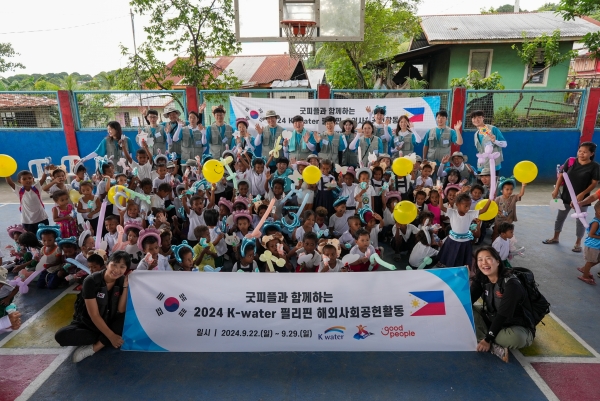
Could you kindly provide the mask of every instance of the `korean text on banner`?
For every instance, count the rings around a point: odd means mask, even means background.
[[[194,272],[170,272],[136,271],[129,278],[129,290],[122,349],[136,351],[213,352],[322,351],[474,351],[476,345],[467,271],[465,267],[403,272],[317,274],[298,274],[293,277],[283,274],[213,274]]]

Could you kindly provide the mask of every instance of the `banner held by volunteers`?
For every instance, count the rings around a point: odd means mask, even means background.
[[[257,124],[266,125],[265,114],[267,110],[275,110],[279,116],[278,124],[286,128],[293,128],[292,118],[297,115],[303,116],[306,130],[316,130],[320,132],[324,131],[323,118],[330,115],[335,117],[337,122],[347,118],[354,119],[360,124],[368,119],[367,106],[374,110],[376,106],[386,106],[386,116],[391,118],[391,123],[395,126],[400,115],[406,115],[416,128],[421,131],[436,127],[435,115],[440,109],[440,96],[405,98],[355,99],[273,99],[240,97],[230,96],[232,114],[230,118],[235,126],[235,119],[243,117],[248,119],[252,128]],[[336,124],[336,131],[341,130]]]
[[[211,352],[326,351],[475,351],[476,345],[467,269],[452,268],[399,272],[320,274],[300,274],[293,277],[283,274],[213,274],[193,272],[169,272],[137,271],[129,276],[129,290],[122,349],[134,351]]]

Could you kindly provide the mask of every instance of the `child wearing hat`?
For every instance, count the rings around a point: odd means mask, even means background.
[[[475,181],[475,170],[467,163],[468,157],[461,152],[457,151],[450,155],[445,156],[442,158],[438,172],[438,176],[440,179],[447,176],[450,171],[457,170],[460,175],[460,181],[465,185],[472,185]]]
[[[335,212],[329,219],[329,230],[333,235],[333,237],[338,238],[345,232],[348,231],[348,219],[349,215],[347,211],[347,203],[349,199],[348,196],[340,196],[334,201],[333,205]],[[351,215],[354,213],[350,211]]]

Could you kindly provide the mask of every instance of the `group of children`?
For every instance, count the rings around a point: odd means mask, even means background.
[[[300,150],[294,153],[290,139],[283,140],[281,153],[275,148],[262,158],[256,154],[260,143],[237,137],[220,153],[189,154],[189,159],[180,159],[182,154],[152,148],[145,136],[133,158],[129,151],[130,141],[121,139],[121,129],[116,122],[109,123],[109,138],[123,152],[119,160],[95,153],[96,171],[89,177],[83,163],[77,163],[70,181],[65,168],[49,165],[39,181],[28,171],[19,171],[16,182],[5,179],[19,197],[22,224],[9,227],[8,232],[14,240],[14,270],[24,279],[37,270],[44,270],[37,278],[37,286],[51,288],[82,279],[89,272],[101,270],[110,254],[122,249],[132,256],[132,270],[264,272],[326,272],[369,271],[379,268],[370,255],[384,256],[384,244],[390,244],[399,269],[403,257],[414,268],[472,265],[472,244],[481,242],[490,223],[481,221],[478,216],[488,210],[489,202],[475,211],[476,202],[489,197],[490,173],[486,167],[477,175],[460,151],[443,158],[440,168],[411,153],[414,169],[405,177],[396,177],[391,170],[393,159],[410,150],[415,140],[407,119],[400,118],[398,133],[411,136],[398,139],[385,136],[393,157],[383,149],[352,160],[342,151],[340,143],[369,150],[365,135],[354,133],[355,123],[349,120],[339,124],[343,129],[351,130],[355,137],[341,140],[330,125],[323,135],[313,134],[309,154],[300,160]],[[512,194],[516,184],[513,178],[498,182],[498,213],[492,236],[493,244],[506,259],[516,219],[516,203],[524,194],[524,184],[518,195]],[[203,174],[203,166],[214,157],[221,160],[235,176],[209,183]],[[411,224],[400,224],[393,219],[396,204],[404,199],[415,203],[419,214]],[[314,165],[322,172],[316,184],[304,183],[303,170]],[[45,190],[53,198],[52,219],[51,226],[41,196]],[[311,135],[302,128],[303,139],[309,144]],[[326,150],[332,142],[338,147],[328,154]],[[247,121],[237,125],[242,130],[248,127]],[[376,132],[384,122],[370,126]]]

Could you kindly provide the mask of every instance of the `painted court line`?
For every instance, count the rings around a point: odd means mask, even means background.
[[[550,316],[560,325],[574,338],[582,345],[591,353],[597,358],[600,358],[600,354],[586,342],[578,335],[567,325],[553,313],[551,312],[550,311]]]
[[[29,399],[59,367],[70,355],[72,350],[75,347],[67,347],[63,349],[62,348],[60,353],[48,367],[30,383],[20,396],[15,399],[15,401],[25,401]]]
[[[516,350],[511,350],[511,352],[519,362],[535,384],[537,385],[540,390],[546,397],[550,401],[560,401],[559,399],[546,383],[535,369],[534,369],[529,360],[530,359],[523,356],[520,351],[515,349]]]
[[[565,363],[588,364],[600,364],[600,358],[592,357],[524,357],[531,363]]]
[[[44,355],[59,354],[62,352],[62,348],[0,348],[0,356],[5,355]]]
[[[9,334],[2,340],[0,342],[0,348],[4,346],[11,339],[19,333],[26,327],[28,326],[40,316],[49,309],[55,304],[63,297],[67,294],[71,292],[76,285],[75,283],[66,289],[27,320],[22,324],[19,330],[13,331]]]

